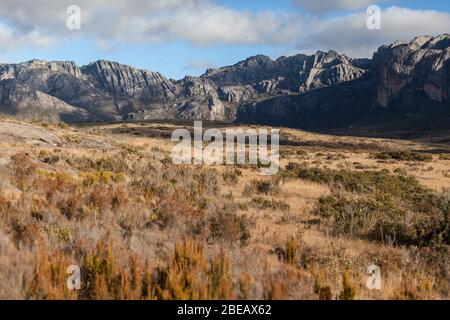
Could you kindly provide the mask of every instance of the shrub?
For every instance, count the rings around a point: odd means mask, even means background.
[[[296,263],[296,259],[298,250],[298,244],[296,240],[292,237],[290,237],[286,242],[285,246],[285,250],[286,262],[292,265],[293,265]]]
[[[225,213],[221,212],[211,217],[210,222],[210,240],[220,240],[228,242],[232,244],[235,243],[239,243],[241,247],[247,245],[251,237],[250,225],[250,221],[246,217],[242,216],[238,216],[233,213]]]
[[[284,201],[280,200],[280,201],[273,199],[272,200],[263,198],[261,197],[256,197],[252,199],[251,205],[252,205],[257,208],[263,210],[269,210],[278,211],[276,210],[286,211],[290,209],[290,205]]]
[[[318,276],[315,277],[314,286],[314,293],[318,295],[319,300],[331,300],[333,299],[332,292],[330,286],[323,285],[322,282]]]
[[[154,298],[154,288],[151,287],[151,278],[146,263],[142,264],[136,256],[130,256],[128,265],[123,266],[117,262],[116,257],[113,253],[111,244],[100,241],[97,245],[96,251],[85,254],[81,271],[83,287],[79,294],[79,298],[84,299],[113,299],[117,300],[130,299],[150,299]]]
[[[222,251],[208,263],[203,254],[203,246],[197,241],[187,239],[182,243],[176,244],[174,252],[170,258],[165,268],[157,270],[155,281],[156,294],[159,299],[182,300],[215,299],[233,299],[234,297],[230,271],[230,263],[226,254]]]
[[[245,188],[244,193],[248,195],[255,193],[263,194],[268,195],[274,195],[278,194],[279,190],[279,183],[276,181],[256,180],[252,180]]]
[[[342,283],[343,289],[339,296],[340,300],[354,300],[354,299],[356,295],[356,289],[350,279],[350,276],[348,272],[343,273]]]
[[[242,176],[242,172],[240,170],[236,169],[228,169],[228,167],[222,175],[223,180],[226,184],[230,185],[234,185],[239,182],[239,177]]]
[[[116,173],[108,171],[102,171],[98,172],[88,173],[84,173],[82,174],[83,180],[83,185],[86,187],[92,186],[98,184],[107,184],[118,183],[126,181],[126,176],[122,173]]]
[[[432,161],[433,158],[432,155],[427,154],[423,153],[408,151],[389,151],[385,152],[381,152],[374,155],[372,156],[376,159],[383,160],[389,160],[410,161],[416,161],[427,162]]]
[[[372,171],[354,172],[347,170],[339,170],[315,168],[310,168],[303,164],[294,164],[290,163],[282,174],[287,177],[293,177],[320,183],[328,184],[335,187],[340,187],[349,192],[380,192],[397,195],[402,198],[410,198],[419,193],[424,193],[429,190],[421,186],[417,179],[409,176],[393,175],[385,171]]]
[[[382,242],[389,242],[401,245],[426,245],[442,243],[449,244],[449,232],[448,211],[449,203],[445,195],[431,194],[417,197],[409,203],[385,194],[379,194],[373,197],[348,198],[341,195],[332,195],[319,198],[315,211],[336,234],[342,234],[353,237],[360,237]]]
[[[14,173],[14,178],[16,185],[19,189],[24,190],[28,187],[37,168],[37,166],[32,160],[28,154],[24,152],[20,152],[12,156],[11,159],[12,170]]]

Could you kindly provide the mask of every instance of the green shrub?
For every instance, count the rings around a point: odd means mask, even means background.
[[[376,159],[383,160],[389,160],[410,161],[416,161],[427,162],[432,161],[433,157],[431,155],[423,153],[408,151],[387,151],[385,152],[381,152],[374,155],[372,156]]]
[[[321,217],[334,233],[346,235],[352,237],[359,237],[381,242],[388,242],[400,245],[411,245],[424,246],[434,244],[449,244],[449,207],[448,194],[429,194],[416,197],[409,202],[381,193],[371,197],[355,197],[351,198],[340,195],[323,196],[319,199],[314,212]]]
[[[350,276],[348,272],[345,272],[343,276],[342,282],[343,288],[341,293],[339,297],[341,301],[342,300],[354,300],[354,299],[356,295],[356,289],[350,279]]]
[[[407,198],[412,197],[418,193],[426,193],[428,190],[420,185],[419,181],[413,177],[400,175],[393,175],[385,171],[370,171],[356,172],[343,169],[339,170],[315,168],[308,167],[304,164],[297,164],[289,163],[282,174],[287,177],[294,177],[319,183],[323,183],[335,187],[340,187],[349,192],[381,192],[390,194],[394,194],[402,198]]]
[[[285,252],[286,262],[292,265],[294,265],[295,264],[298,250],[298,246],[299,247],[297,242],[294,237],[290,237],[286,242],[285,247]]]

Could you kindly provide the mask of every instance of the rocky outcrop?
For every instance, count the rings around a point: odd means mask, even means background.
[[[450,59],[450,38],[448,34],[435,37],[418,37],[409,42],[400,41],[380,48],[371,59],[353,59],[331,50],[327,52],[319,51],[312,55],[301,54],[289,57],[281,57],[275,60],[263,55],[251,57],[234,65],[216,69],[208,69],[201,77],[186,77],[177,81],[165,78],[161,73],[138,69],[114,62],[100,60],[79,68],[72,62],[48,62],[36,60],[18,64],[0,65],[0,111],[25,117],[39,117],[56,121],[76,121],[166,119],[201,119],[210,120],[267,123],[304,127],[346,125],[363,117],[370,117],[387,111],[402,114],[421,112],[449,107]]]
[[[99,89],[120,96],[137,99],[142,101],[157,102],[164,102],[168,100],[173,100],[177,94],[177,87],[174,83],[167,79],[159,73],[143,70],[139,70],[132,67],[113,62],[101,60],[90,64],[82,68],[82,73]]]
[[[6,122],[0,122],[0,138],[2,142],[11,143],[23,143],[36,145],[53,146],[53,147],[62,145],[61,139],[56,135],[44,129],[29,125],[25,124]]]
[[[332,52],[327,56],[320,52],[315,55],[314,67],[310,69],[306,80],[301,88],[302,93],[297,95],[287,94],[244,104],[238,110],[237,117],[241,122],[275,124],[312,129],[347,128],[359,123],[370,124],[382,124],[391,121],[401,121],[407,127],[412,123],[434,123],[430,119],[442,118],[447,119],[447,127],[450,128],[450,102],[449,98],[450,82],[450,35],[442,35],[435,37],[428,36],[416,38],[409,42],[399,41],[389,45],[380,47],[371,60],[348,60]]]
[[[218,86],[245,85],[253,85],[258,89],[269,94],[273,94],[277,89],[295,92],[303,92],[312,89],[336,84],[356,79],[362,76],[369,66],[368,61],[351,59],[334,51],[324,52],[319,51],[315,54],[310,56],[302,55],[298,55],[291,57],[281,57],[274,61],[268,57],[261,55],[249,58],[233,66],[216,69],[210,69],[201,77],[213,82]]]
[[[0,87],[0,99],[3,112],[13,114],[19,118],[48,121],[53,122],[63,121],[67,122],[88,121],[96,120],[90,113],[83,109],[72,106],[57,98],[41,91],[30,89],[30,87],[23,85],[4,85]]]
[[[416,38],[409,42],[397,42],[391,45],[381,47],[374,55],[374,62],[377,66],[377,76],[378,80],[377,89],[377,100],[379,104],[385,107],[389,106],[394,100],[397,105],[400,103],[411,105],[411,99],[419,99],[420,101],[429,100],[428,104],[432,102],[449,104],[450,76],[450,35],[442,35],[435,37],[425,36]],[[409,100],[405,97],[409,94]]]
[[[295,94],[352,80],[362,76],[366,70],[344,55],[332,51],[317,53],[311,56],[301,55],[290,57],[282,57],[274,61],[263,55],[251,57],[235,65],[218,69],[210,69],[200,77],[186,77],[180,81],[169,80],[159,73],[139,69],[113,62],[100,60],[79,68],[72,62],[50,62],[35,60],[19,64],[0,66],[0,84],[7,93],[12,90],[17,93],[11,96],[3,95],[0,104],[3,111],[23,115],[29,114],[25,110],[35,110],[29,115],[50,119],[69,119],[73,121],[140,119],[177,118],[181,119],[234,120],[236,116],[236,111],[241,105],[285,94]]]

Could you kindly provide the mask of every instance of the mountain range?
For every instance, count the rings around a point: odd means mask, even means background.
[[[100,60],[81,67],[72,62],[34,60],[16,64],[0,64],[0,112],[23,118],[51,121],[80,122],[164,119],[227,121],[288,126],[307,129],[346,128],[362,123],[372,124],[409,119],[432,126],[450,126],[450,34],[435,36],[422,36],[409,41],[400,41],[380,47],[370,59],[355,59],[331,50],[327,52],[319,51],[311,55],[299,54],[274,60],[262,55],[253,56],[232,66],[208,70],[199,77],[188,76],[180,80],[169,79],[160,73],[135,68],[114,62]]]

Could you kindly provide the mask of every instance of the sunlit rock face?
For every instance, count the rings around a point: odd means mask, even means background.
[[[409,42],[397,42],[388,46],[381,47],[374,55],[374,61],[377,66],[378,79],[377,90],[377,98],[380,105],[387,107],[395,98],[407,92],[410,94],[425,94],[430,99],[436,102],[443,103],[448,103],[449,98],[450,68],[450,35],[441,35],[436,37],[426,36],[422,37],[418,37]]]
[[[180,80],[169,79],[157,72],[138,69],[115,62],[100,60],[79,68],[74,62],[49,62],[38,60],[17,64],[0,64],[0,111],[18,116],[69,121],[93,121],[161,119],[198,119],[224,121],[248,121],[258,123],[273,123],[300,126],[307,122],[313,127],[319,123],[326,126],[356,120],[360,115],[369,116],[378,110],[400,110],[407,112],[449,106],[449,77],[450,38],[448,34],[435,37],[418,37],[409,42],[403,41],[380,47],[371,59],[355,59],[331,50],[327,52],[319,51],[311,55],[301,54],[289,57],[281,57],[275,60],[263,55],[254,56],[230,66],[208,70],[199,77],[188,76]]]

